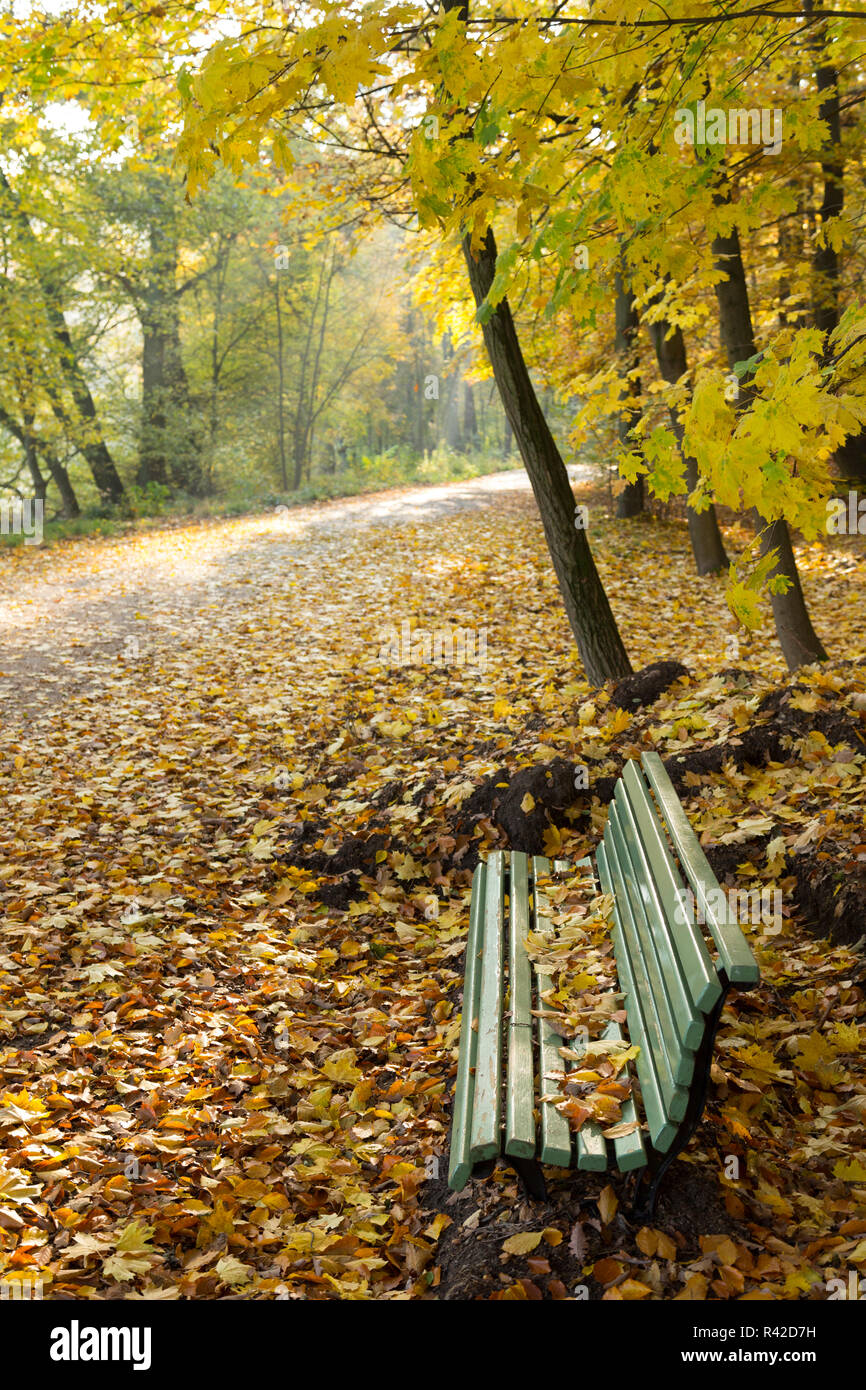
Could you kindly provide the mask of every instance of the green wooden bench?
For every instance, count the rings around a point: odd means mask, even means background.
[[[598,1123],[586,1122],[573,1133],[565,1116],[543,1097],[557,1088],[543,1077],[568,1069],[558,1050],[564,1045],[547,1019],[536,1017],[537,995],[550,981],[536,975],[524,946],[527,930],[550,932],[543,892],[535,883],[570,866],[517,852],[495,852],[477,868],[473,879],[464,981],[463,1010],[451,1134],[448,1186],[459,1191],[472,1176],[488,1176],[500,1155],[517,1172],[531,1196],[546,1197],[542,1166],[636,1172],[635,1215],[653,1214],[661,1180],[698,1125],[706,1100],[714,1037],[728,988],[753,986],[760,979],[757,964],[704,855],[659,757],[647,752],[641,763],[629,761],[616,785],[603,840],[596,853],[597,881],[614,899],[612,939],[620,992],[624,992],[628,1040],[640,1048],[634,1064],[641,1094],[623,1102],[623,1121],[638,1119],[641,1127],[623,1136],[606,1139]],[[712,955],[693,908],[697,904],[715,950]],[[617,1023],[610,1023],[605,1038],[624,1037]],[[578,866],[594,874],[591,859]]]

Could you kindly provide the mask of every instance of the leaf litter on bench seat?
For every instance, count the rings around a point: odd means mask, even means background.
[[[638,1055],[638,1046],[600,1036],[612,1022],[626,1024],[609,932],[613,906],[612,895],[595,893],[587,904],[587,890],[596,888],[592,879],[582,872],[565,879],[539,878],[537,886],[545,892],[549,931],[528,933],[526,951],[537,973],[550,983],[538,995],[545,1007],[532,1012],[549,1020],[562,1039],[580,1039],[577,1047],[565,1045],[558,1050],[564,1064],[562,1071],[546,1071],[542,1078],[541,1103],[550,1103],[567,1118],[571,1129],[578,1132],[587,1121],[602,1125],[605,1138],[623,1137],[640,1127],[637,1121],[623,1121],[622,1105],[631,1098],[633,1087],[627,1064]],[[545,1090],[546,1082],[561,1083],[557,1090]]]

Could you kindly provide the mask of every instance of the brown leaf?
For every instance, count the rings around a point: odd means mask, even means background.
[[[612,1186],[608,1185],[602,1191],[598,1200],[598,1206],[602,1221],[604,1225],[610,1224],[618,1208],[618,1200]]]
[[[606,1257],[595,1262],[592,1272],[594,1277],[598,1283],[605,1285],[620,1277],[624,1270],[623,1264],[617,1260],[610,1257]]]
[[[582,1264],[584,1262],[587,1250],[587,1238],[582,1222],[576,1221],[572,1228],[568,1248],[578,1262]]]

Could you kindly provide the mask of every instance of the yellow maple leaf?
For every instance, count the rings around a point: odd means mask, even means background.
[[[344,1049],[331,1054],[324,1063],[322,1070],[326,1077],[333,1081],[354,1084],[361,1080],[362,1073],[357,1064],[357,1053],[352,1049]]]
[[[559,856],[561,852],[563,843],[561,834],[555,826],[549,826],[545,832],[543,840],[543,846],[545,855],[550,858],[554,858]]]
[[[628,710],[619,708],[614,714],[604,727],[602,732],[604,737],[608,739],[612,738],[626,729],[631,722],[633,716]]]
[[[442,1231],[452,1224],[452,1218],[443,1213],[439,1213],[427,1228],[425,1228],[423,1234],[434,1240],[438,1240]]]
[[[855,1158],[850,1161],[839,1160],[833,1167],[834,1176],[844,1181],[855,1182],[866,1182],[866,1165],[860,1158]]]

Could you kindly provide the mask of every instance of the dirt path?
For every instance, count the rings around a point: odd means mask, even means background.
[[[137,662],[146,643],[151,654],[160,640],[172,639],[248,595],[266,556],[268,568],[278,561],[289,581],[301,579],[308,568],[351,548],[365,528],[411,526],[490,506],[501,499],[521,497],[532,507],[528,478],[522,469],[435,486],[405,488],[297,508],[278,507],[260,515],[143,532],[112,539],[92,538],[42,550],[25,547],[10,553],[0,574],[0,705],[5,721],[30,723],[63,702],[68,693],[97,694],[119,662]],[[582,466],[570,469],[574,483],[589,482],[593,470]]]

